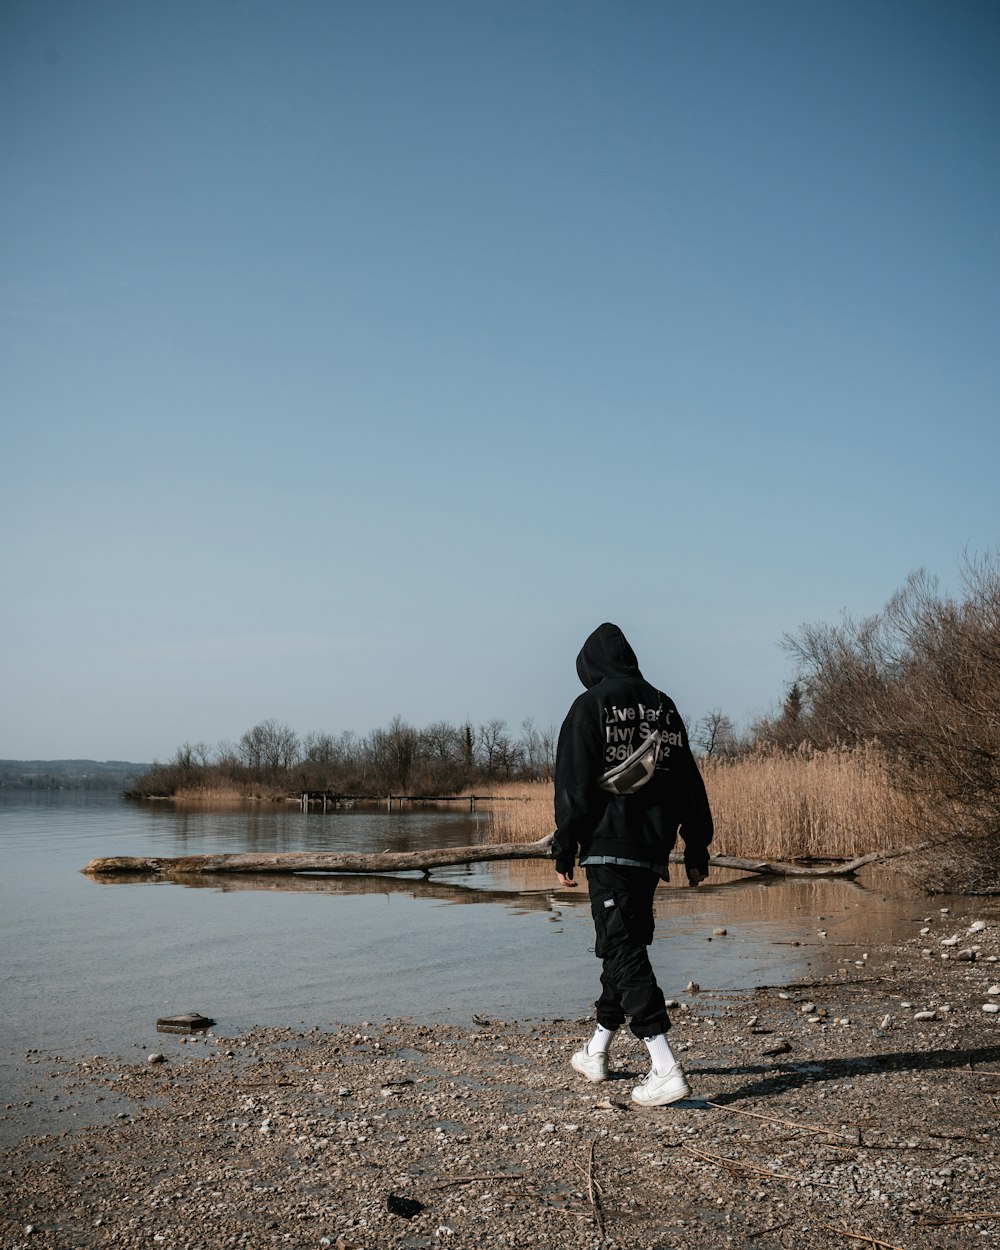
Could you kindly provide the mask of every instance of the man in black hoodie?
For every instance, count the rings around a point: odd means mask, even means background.
[[[577,659],[577,673],[586,689],[573,704],[563,724],[558,743],[555,784],[556,829],[552,851],[559,883],[573,888],[576,857],[586,870],[596,934],[595,954],[603,960],[602,993],[596,1004],[598,1026],[590,1043],[571,1057],[573,1067],[594,1082],[607,1079],[609,1049],[615,1033],[628,1019],[633,1035],[646,1041],[652,1068],[645,1081],[632,1091],[633,1101],[648,1106],[668,1104],[691,1095],[685,1074],[665,1038],[670,1024],[647,952],[654,931],[653,896],[660,879],[669,879],[668,861],[679,829],[684,840],[684,861],[689,884],[696,885],[707,877],[713,824],[705,789],[674,702],[643,678],[631,647],[618,626],[605,622],[588,637]],[[646,757],[648,779],[625,794],[600,784],[605,773],[628,759],[648,741],[654,752]],[[661,746],[653,767],[657,732]]]

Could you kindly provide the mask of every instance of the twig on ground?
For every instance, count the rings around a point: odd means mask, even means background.
[[[806,1124],[801,1124],[725,1105],[709,1100],[705,1100],[707,1105],[719,1110],[729,1113],[738,1114],[787,1127],[794,1128],[798,1130],[843,1137],[848,1136],[840,1131]]]
[[[773,1232],[780,1231],[792,1225],[794,1221],[790,1219],[783,1223],[775,1225],[771,1225],[746,1234],[746,1239],[751,1240]]]
[[[594,1181],[594,1166],[596,1141],[592,1139],[590,1143],[589,1160],[587,1177],[588,1187],[588,1193],[598,1226],[599,1233],[602,1239],[606,1236],[604,1217],[599,1191],[601,1187]]]
[[[752,1172],[773,1179],[785,1179],[799,1183],[834,1188],[840,1188],[836,1183],[817,1181],[782,1173],[748,1163],[743,1161],[722,1156],[712,1155],[698,1150],[684,1143],[681,1148],[694,1155],[717,1165],[722,1166],[729,1170],[740,1169]]]
[[[824,1224],[822,1227],[846,1237],[866,1242],[874,1246],[884,1247],[888,1250],[905,1250],[905,1248],[898,1246],[893,1243],[889,1243],[878,1240],[866,1234],[860,1234],[852,1232],[845,1228],[832,1225]]]
[[[523,1173],[501,1173],[497,1174],[480,1174],[459,1176],[428,1186],[428,1190],[437,1190],[456,1185],[477,1182],[486,1182],[505,1181],[523,1179]]]
[[[932,1217],[919,1221],[919,1227],[931,1227],[980,1221],[992,1221],[1000,1219],[1000,1211],[988,1211],[965,1214],[952,1214]]]

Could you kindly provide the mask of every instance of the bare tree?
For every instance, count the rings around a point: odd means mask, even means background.
[[[522,722],[522,732],[520,742],[523,758],[524,766],[532,778],[550,777],[554,775],[555,751],[558,732],[553,724],[541,731],[535,725],[533,719],[529,717]]]
[[[419,731],[406,723],[398,714],[393,719],[388,728],[375,730],[368,736],[367,743],[377,785],[388,792],[409,793],[411,780],[418,756],[420,739]]]
[[[495,718],[478,728],[479,763],[490,778],[508,778],[523,765],[524,759],[523,747],[511,739],[507,731],[506,723],[503,719]]]
[[[298,757],[299,742],[297,736],[288,726],[269,718],[259,723],[243,734],[238,745],[239,757],[250,774],[257,780],[268,780],[293,767]]]
[[[722,713],[721,709],[715,708],[700,720],[695,727],[694,740],[707,758],[734,753],[737,746],[737,737],[734,725],[730,718]]]

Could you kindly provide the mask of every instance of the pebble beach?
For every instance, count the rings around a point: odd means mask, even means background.
[[[928,899],[909,936],[869,950],[820,979],[725,993],[702,991],[694,982],[671,1006],[671,1043],[688,1072],[693,1097],[672,1106],[645,1110],[630,1102],[631,1087],[648,1071],[645,1049],[623,1030],[612,1049],[611,1080],[593,1085],[570,1069],[569,1056],[589,1034],[593,1020],[479,1019],[470,1027],[403,1019],[252,1029],[241,1036],[157,1034],[136,1057],[25,1055],[36,1077],[29,1098],[5,1107],[4,1118],[25,1117],[34,1101],[58,1108],[60,1131],[25,1136],[3,1155],[0,1243],[4,1248],[109,1246],[201,1250],[229,1247],[479,1247],[803,1247],[967,1247],[1000,1239],[1000,927],[969,899],[967,914],[936,910]]]

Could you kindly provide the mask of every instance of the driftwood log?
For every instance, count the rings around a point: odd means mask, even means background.
[[[81,871],[96,879],[111,880],[136,876],[170,879],[222,874],[274,874],[281,875],[311,873],[375,874],[417,872],[428,875],[432,869],[476,862],[549,858],[552,839],[550,835],[535,842],[493,844],[404,852],[358,853],[318,852],[202,854],[178,857],[137,857],[121,856],[93,859]],[[850,877],[866,865],[905,855],[924,848],[909,848],[897,851],[880,852],[845,861],[802,864],[760,861],[719,855],[710,857],[711,866],[743,872],[782,877]],[[683,863],[683,854],[673,853],[670,862]]]

